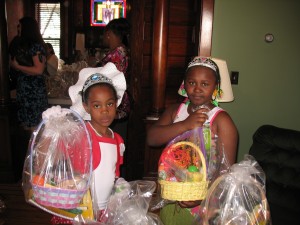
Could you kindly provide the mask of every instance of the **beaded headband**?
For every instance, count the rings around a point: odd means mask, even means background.
[[[83,86],[82,93],[83,93],[91,86],[98,83],[107,83],[112,85],[113,86],[114,86],[112,80],[105,76],[99,73],[94,73],[96,74],[92,74],[85,82]]]
[[[187,69],[191,68],[189,67],[198,66],[202,66],[207,67],[211,69],[217,73],[218,69],[218,68],[215,62],[210,59],[211,58],[203,57],[195,57],[188,65]]]

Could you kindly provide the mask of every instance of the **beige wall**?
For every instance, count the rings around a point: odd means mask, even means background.
[[[7,27],[8,43],[10,43],[13,38],[17,35],[17,26],[19,22],[19,19],[23,17],[24,15],[24,13],[23,0],[6,0],[6,9],[7,23]]]
[[[239,84],[233,86],[235,101],[231,103],[224,103],[220,106],[225,108],[231,115],[237,126],[240,134],[240,142],[238,160],[240,161],[249,150],[252,140],[252,135],[259,126],[263,124],[270,124],[281,127],[300,130],[300,73],[299,69],[300,61],[300,1],[296,0],[253,0],[249,1],[241,0],[215,0],[215,5],[212,50],[212,56],[227,60],[230,71],[239,71]],[[274,42],[268,44],[264,40],[265,33],[272,33],[275,38]]]

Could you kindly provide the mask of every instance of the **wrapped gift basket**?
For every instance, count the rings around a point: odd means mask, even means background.
[[[33,133],[29,145],[28,153],[25,161],[23,173],[23,188],[25,195],[25,199],[30,202],[33,202],[45,207],[50,207],[66,209],[72,209],[78,207],[89,187],[92,171],[92,151],[90,138],[85,123],[77,113],[69,109],[63,109],[58,106],[50,108],[52,110],[45,111],[43,115],[43,120],[38,127]]]
[[[272,224],[268,202],[266,198],[265,187],[265,174],[259,165],[253,157],[249,155],[246,155],[244,160],[231,166],[230,171],[217,178],[212,184],[208,190],[206,198],[201,204],[199,215],[199,217],[194,224],[206,225],[213,224],[258,225],[270,225]]]

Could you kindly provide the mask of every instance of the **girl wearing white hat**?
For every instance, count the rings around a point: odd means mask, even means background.
[[[80,114],[86,121],[92,142],[93,162],[93,172],[91,186],[90,188],[92,196],[93,207],[95,219],[100,220],[103,212],[106,206],[116,178],[120,175],[120,166],[123,162],[123,154],[125,150],[124,141],[120,135],[112,131],[109,127],[113,121],[116,115],[116,110],[122,99],[123,94],[126,89],[126,81],[123,73],[117,70],[116,66],[112,63],[107,63],[105,66],[96,68],[85,68],[80,71],[78,82],[69,88],[69,94],[72,101],[71,109]],[[53,224],[66,223],[62,218],[55,217],[51,220]]]

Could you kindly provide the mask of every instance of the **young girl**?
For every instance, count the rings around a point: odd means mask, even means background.
[[[57,75],[58,65],[58,58],[55,53],[54,49],[51,43],[46,43],[47,49],[47,64],[46,62],[47,71],[48,75],[53,76]]]
[[[94,68],[86,68],[80,71],[78,83],[70,87],[69,92],[72,102],[71,109],[79,113],[87,121],[87,125],[92,141],[93,163],[93,172],[91,186],[90,188],[92,197],[93,207],[96,219],[99,220],[106,206],[116,178],[120,175],[119,167],[123,162],[123,155],[125,148],[123,141],[120,135],[112,131],[109,127],[115,117],[117,107],[120,103],[126,87],[125,77],[123,73],[117,70],[116,66],[112,63],[108,63],[104,67]],[[72,224],[72,221],[67,221],[58,217],[53,217],[52,224]]]
[[[217,64],[210,58],[200,56],[193,59],[189,64],[184,77],[184,90],[180,90],[181,94],[188,97],[183,103],[170,106],[161,116],[158,121],[149,128],[147,135],[147,141],[150,146],[161,146],[166,144],[177,136],[187,131],[202,126],[207,120],[210,124],[212,135],[218,136],[218,140],[223,144],[226,158],[229,164],[233,164],[236,158],[238,135],[237,129],[228,113],[216,105],[216,97],[222,93],[220,89],[220,76]],[[162,222],[166,225],[170,224],[174,225],[179,224],[191,224],[194,218],[192,214],[196,212],[201,201],[186,201],[184,202],[178,202],[179,208],[172,204],[165,206],[161,211],[161,216]]]

